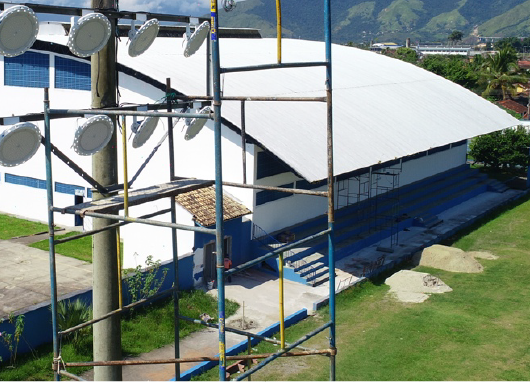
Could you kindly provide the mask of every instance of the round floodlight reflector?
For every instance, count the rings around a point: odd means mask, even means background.
[[[76,153],[83,156],[93,155],[98,152],[106,146],[110,140],[114,131],[114,125],[112,121],[108,116],[102,115],[97,115],[88,119],[87,121],[77,128],[75,135],[73,147]]]
[[[22,122],[14,125],[4,131],[0,135],[0,165],[7,167],[12,167],[22,164],[31,159],[38,149],[41,143],[41,136],[39,128],[34,124],[27,122]]]
[[[193,118],[189,124],[187,126],[184,139],[186,140],[190,140],[196,136],[201,130],[207,122],[207,118]],[[199,114],[208,114],[211,112],[211,108],[208,106],[206,106],[199,111]]]
[[[99,13],[91,13],[82,17],[76,22],[72,26],[70,30],[67,44],[73,54],[79,57],[87,57],[100,51],[106,45],[111,34],[111,24],[107,17]]]
[[[157,126],[159,121],[159,117],[147,117],[140,125],[137,130],[137,132],[134,137],[132,144],[133,148],[138,148],[144,145],[151,136]]]
[[[210,25],[208,21],[204,21],[200,26],[198,26],[195,30],[193,34],[189,37],[185,34],[183,37],[183,42],[184,56],[189,57],[195,53],[196,53],[203,43],[208,35],[210,29]]]
[[[136,57],[142,54],[151,46],[155,39],[158,35],[159,27],[159,23],[157,19],[151,19],[143,24],[141,28],[138,31],[132,30],[130,43],[128,49],[128,54],[132,57]]]
[[[33,44],[36,40],[39,28],[38,20],[33,10],[26,6],[19,5],[7,9],[0,13],[0,54],[4,56],[11,57],[20,55],[27,51]]]

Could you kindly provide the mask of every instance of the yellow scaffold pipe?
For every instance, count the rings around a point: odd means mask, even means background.
[[[279,256],[279,297],[280,319],[280,334],[281,350],[285,349],[285,329],[284,308],[284,290],[283,286],[284,282],[283,256],[283,252]]]
[[[128,205],[128,189],[127,150],[126,117],[122,115],[122,143],[123,159],[124,167],[123,171],[124,181],[124,214],[127,218],[129,216]],[[122,278],[121,271],[122,273],[121,254],[121,242],[120,231],[119,226],[116,230],[117,234],[117,257],[118,279],[119,303],[120,310],[123,306],[122,287]]]
[[[281,12],[281,0],[276,0],[277,16],[277,57],[278,63],[282,62],[282,33]]]

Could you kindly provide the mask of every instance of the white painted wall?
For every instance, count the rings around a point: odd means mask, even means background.
[[[253,222],[267,232],[271,233],[281,229],[312,218],[327,212],[327,199],[322,197],[303,195],[290,195],[290,196],[271,202],[266,203],[258,206],[254,206]],[[294,182],[302,179],[292,173],[284,173],[256,180],[254,184],[269,186],[278,186]],[[323,186],[314,190],[316,191],[325,190],[328,186]],[[257,167],[257,159],[254,165],[255,172]],[[256,189],[255,193],[260,191]]]
[[[174,128],[176,175],[207,179],[215,179],[213,122],[209,122],[202,132],[192,140],[185,142],[181,124]],[[171,229],[137,224],[130,224],[122,228],[121,237],[124,243],[124,267],[133,267],[144,264],[148,255],[152,255],[155,260],[172,259]],[[5,183],[2,175],[0,186],[0,211],[47,223],[47,203],[46,190]],[[0,58],[0,93],[9,95],[10,102],[0,103],[0,116],[19,115],[33,112],[38,113],[43,111],[43,89],[3,86],[3,58]],[[92,169],[92,157],[79,156],[71,147],[76,129],[85,119],[52,119],[51,124],[52,143],[91,175]],[[228,139],[223,139],[223,177],[225,181],[243,182],[241,136],[223,125],[221,134]],[[165,92],[120,72],[120,104],[132,103],[136,104],[151,103],[165,96]],[[132,178],[167,131],[167,119],[162,118],[151,138],[139,149],[132,148],[130,125],[133,121],[133,117],[127,117],[128,159],[128,180]],[[169,178],[169,160],[167,138],[133,185],[134,189],[167,182]],[[53,89],[53,58],[56,54],[50,53],[50,98],[51,108],[91,108],[91,95],[89,91]],[[46,180],[44,147],[41,147],[32,159],[22,165],[8,168],[0,167],[0,175],[6,173]],[[90,188],[91,186],[60,160],[53,156],[53,181]],[[138,216],[170,207],[168,199],[130,208],[130,216]],[[178,230],[178,250],[179,256],[191,253],[193,248],[193,232]],[[253,204],[253,190],[229,187],[225,190],[251,209]],[[254,176],[254,145],[246,144],[247,179],[252,180]],[[74,196],[54,192],[54,206],[65,207],[74,204]],[[118,167],[119,183],[124,181],[124,169],[122,157],[122,135],[118,132]],[[74,226],[74,216],[67,214],[54,214],[55,224],[66,226]],[[192,216],[177,204],[177,222],[193,226]],[[92,218],[84,218],[84,229],[92,229]],[[170,214],[165,214],[155,219],[170,222]],[[42,134],[44,130],[44,122],[37,122]],[[197,257],[202,262],[202,251]]]
[[[139,265],[144,266],[148,256],[152,256],[154,261],[158,260],[165,261],[173,258],[171,232],[171,228],[153,226],[141,224],[129,224],[122,227],[120,233],[124,243],[124,268],[133,268]],[[170,208],[170,201],[168,199],[147,203],[137,206],[131,207],[129,211],[130,216],[138,217],[150,213]],[[194,241],[194,233],[191,231],[177,230],[177,245],[179,258],[192,252]],[[177,218],[177,223],[186,225],[193,226],[192,216],[185,210],[177,204],[176,206]],[[170,212],[166,214],[154,217],[152,219],[165,222],[171,222],[171,217]]]
[[[317,197],[298,195],[294,195],[254,207],[253,222],[270,234],[271,233],[326,213],[327,209],[327,199]],[[389,190],[393,188],[392,182],[396,182],[395,186],[400,187],[464,164],[466,160],[466,144],[454,148],[403,163],[402,170],[399,174],[399,179],[383,175],[379,177],[377,190],[373,179],[370,191],[365,187],[359,200],[364,200],[369,193],[374,197],[376,192],[386,189]],[[301,179],[292,173],[285,173],[257,180],[256,184],[272,186],[279,186]],[[338,184],[335,189],[336,206],[341,207],[347,205],[345,196],[339,195],[339,189]],[[359,179],[352,178],[349,185],[351,194],[359,193]],[[354,196],[350,199],[349,204],[355,204]],[[326,185],[315,190],[327,190]]]
[[[403,170],[400,176],[400,186],[406,185],[435,174],[446,171],[466,163],[466,144],[440,152],[403,163]]]

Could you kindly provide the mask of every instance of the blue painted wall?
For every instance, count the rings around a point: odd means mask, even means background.
[[[251,221],[242,222],[242,217],[230,220],[224,222],[224,233],[225,237],[230,236],[232,237],[232,252],[231,257],[233,267],[234,266],[244,263],[252,259],[251,242],[251,227],[252,225]],[[212,235],[197,233],[196,232],[194,244],[195,249],[202,248],[207,244],[211,242],[215,239]],[[215,229],[215,225],[214,225],[207,228]]]

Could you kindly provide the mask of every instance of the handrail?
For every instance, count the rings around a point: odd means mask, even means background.
[[[252,235],[252,239],[259,241],[262,244],[272,249],[282,248],[287,243],[282,243],[268,233],[261,227],[254,223],[253,222]],[[299,268],[305,264],[310,270],[309,275],[312,279],[310,282],[312,286],[315,282],[316,268],[314,265],[310,265],[298,254],[288,249],[284,254],[284,259],[286,263],[286,266],[294,268]],[[297,258],[294,261],[288,260],[292,258]],[[256,236],[256,230],[259,233]],[[294,264],[294,266],[290,265]]]

